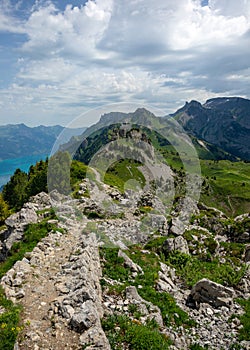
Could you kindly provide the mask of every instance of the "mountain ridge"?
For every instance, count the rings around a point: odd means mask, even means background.
[[[174,113],[170,115],[181,124],[186,131],[196,137],[200,138],[221,148],[237,157],[240,157],[241,159],[250,160],[250,152],[249,148],[250,140],[250,100],[238,97],[220,97],[207,100],[203,105],[199,102],[194,100],[188,102]]]
[[[221,150],[216,153],[221,153],[221,151],[225,153],[225,159],[230,159],[236,161],[240,159],[250,161],[250,152],[249,148],[250,140],[250,100],[239,97],[220,97],[210,99],[203,104],[194,100],[188,102],[174,113],[163,117],[158,117],[144,108],[138,108],[133,112],[128,113],[120,112],[112,112],[101,115],[100,120],[95,124],[90,126],[78,139],[78,146],[87,138],[98,130],[117,123],[124,123],[128,120],[133,124],[146,125],[150,128],[160,130],[168,127],[167,122],[173,119],[181,126],[188,135],[196,138],[195,145],[205,143]],[[76,140],[76,139],[68,142],[69,149]],[[67,149],[63,146],[62,149]]]
[[[62,126],[58,125],[51,126],[47,126],[39,125],[41,126],[30,127],[22,123],[18,124],[8,124],[0,126],[0,159],[4,160],[5,159],[17,158],[25,156],[30,156],[38,154],[50,154],[52,148],[57,138],[63,130],[64,132],[64,138],[62,141],[66,142],[74,135],[79,135],[85,128],[74,129],[66,128]]]
[[[103,114],[98,122],[86,129],[82,135],[71,139],[68,143],[61,146],[59,150],[68,150],[75,158],[75,153],[79,153],[79,149],[84,149],[89,148],[92,141],[89,144],[89,140],[97,138],[97,133],[102,133],[104,145],[108,139],[105,130],[110,130],[118,125],[122,124],[126,125],[128,120],[130,125],[146,126],[147,125],[150,130],[158,130],[158,132],[166,135],[169,131],[177,129],[180,134],[184,135],[185,131],[182,127],[180,122],[176,123],[174,116],[172,118],[166,117],[158,117],[144,108],[139,108],[132,112],[128,113],[112,112]],[[234,161],[240,160],[238,156],[232,154],[221,146],[216,145],[215,143],[204,140],[201,136],[198,136],[190,132],[185,133],[193,143],[199,155],[202,159],[210,159],[214,160],[227,159]],[[197,106],[202,106],[198,101],[192,101],[191,104]],[[80,160],[76,154],[76,159]],[[186,107],[184,106],[181,110]]]

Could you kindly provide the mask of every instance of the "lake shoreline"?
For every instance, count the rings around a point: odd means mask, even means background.
[[[48,156],[47,154],[37,154],[39,155],[35,155],[17,158],[13,158],[2,160],[0,160],[0,191],[2,191],[3,186],[6,184],[14,173],[16,169],[20,169],[23,171],[28,172],[30,167],[30,166],[35,164],[39,161],[41,160],[45,160]]]

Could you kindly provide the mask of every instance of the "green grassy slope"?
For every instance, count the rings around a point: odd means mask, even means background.
[[[214,206],[222,210],[227,214],[231,216],[235,216],[241,214],[250,210],[250,163],[241,162],[219,161],[201,161],[202,175],[205,177],[203,189],[201,196],[201,201],[210,206]]]

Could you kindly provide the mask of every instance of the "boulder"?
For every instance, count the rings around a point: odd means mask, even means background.
[[[174,269],[173,269],[165,264],[164,264],[161,262],[160,264],[161,268],[158,275],[158,280],[156,285],[156,289],[161,292],[173,292],[177,290],[178,289],[174,282],[175,277],[176,278]]]
[[[69,324],[71,328],[75,331],[79,333],[81,333],[89,327],[86,327],[85,322],[85,315],[83,313],[79,312],[75,313],[74,313],[71,319]]]
[[[171,224],[171,226],[169,232],[173,234],[179,236],[177,235],[181,235],[183,234],[185,230],[185,226],[182,220],[181,220],[177,217],[178,218],[173,218]]]
[[[72,318],[74,314],[74,308],[72,306],[68,305],[60,305],[60,310],[59,308],[60,315],[68,320],[68,319],[72,319]]]
[[[74,313],[70,321],[70,325],[74,331],[81,333],[85,330],[90,328],[94,326],[99,318],[95,307],[92,301],[88,300],[82,304],[80,311]]]
[[[243,277],[241,279],[238,285],[237,286],[237,290],[240,290],[242,292],[244,299],[246,299],[250,298],[250,264],[248,261],[246,265],[246,270]]]
[[[161,312],[158,306],[152,304],[152,303],[145,300],[138,294],[136,287],[132,286],[130,286],[126,288],[126,299],[130,302],[128,303],[136,305],[138,310],[142,315],[146,315],[146,319],[154,319],[161,328],[163,325],[163,321],[162,317]]]
[[[166,217],[164,215],[154,214],[149,214],[148,217],[148,223],[152,229],[157,230],[162,234],[166,234],[168,229],[168,225]]]
[[[26,225],[30,223],[36,223],[38,219],[38,217],[35,210],[33,208],[29,208],[25,207],[27,208],[23,208],[18,212],[8,217],[5,221],[6,226],[10,228],[16,228],[20,226],[21,225]]]
[[[34,196],[29,199],[29,202],[36,204],[38,206],[38,210],[42,210],[42,209],[51,207],[51,204],[50,197],[47,193],[43,192],[40,192],[40,193]]]
[[[175,209],[172,213],[173,217],[179,221],[180,221],[185,225],[187,225],[189,222],[191,215],[199,212],[197,205],[197,202],[193,198],[186,196],[185,197],[181,197],[176,204]],[[196,181],[194,178],[191,181],[191,182]]]
[[[39,220],[36,212],[32,204],[26,203],[22,209],[18,212],[11,215],[5,220],[5,222],[7,229],[2,232],[3,241],[0,245],[0,261],[4,261],[7,256],[9,251],[14,243],[19,241],[23,239],[24,230],[27,225],[31,223],[35,223]]]
[[[139,274],[144,274],[144,273],[141,267],[132,261],[125,253],[120,250],[119,249],[118,256],[118,257],[122,257],[124,260],[124,265],[128,267],[132,272],[141,273]]]
[[[189,250],[187,242],[182,236],[179,236],[175,238],[170,238],[165,241],[163,247],[163,251],[167,253],[167,254],[173,251],[178,251],[185,254],[189,254]]]
[[[104,332],[100,326],[96,326],[89,329],[84,332],[80,337],[80,343],[83,347],[84,349],[89,350],[99,350],[97,349],[104,350],[110,350],[111,348],[109,343]]]
[[[227,307],[231,305],[233,301],[233,298],[235,294],[233,289],[224,286],[220,284],[214,282],[208,279],[204,278],[196,283],[192,289],[191,292],[191,296],[195,302],[202,303],[207,303],[213,306],[214,307],[227,306]]]
[[[176,289],[177,289],[175,285],[172,280],[164,275],[160,272],[159,273],[159,280],[158,280],[156,285],[156,289],[161,292],[168,292],[168,293]]]

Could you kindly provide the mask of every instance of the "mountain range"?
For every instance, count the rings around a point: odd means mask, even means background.
[[[66,144],[61,147],[62,151],[66,149],[73,155],[76,149],[75,159],[86,161],[84,154],[89,154],[87,158],[91,159],[91,154],[96,151],[96,145],[94,150],[93,145],[97,136],[103,135],[99,140],[99,146],[101,146],[101,139],[105,145],[108,141],[108,134],[116,124],[126,123],[128,121],[133,124],[148,126],[147,128],[167,130],[170,121],[177,122],[179,126],[181,125],[186,133],[191,139],[201,159],[215,159],[213,160],[227,159],[233,161],[241,160],[250,161],[250,100],[245,99],[238,97],[222,97],[207,100],[203,105],[197,101],[186,102],[184,106],[172,114],[164,117],[157,117],[152,113],[144,108],[138,108],[134,113],[127,113],[113,112],[102,115],[98,123],[91,126],[79,137],[74,137]]]
[[[207,100],[203,105],[196,101],[191,101],[171,115],[174,118],[183,126],[186,131],[196,137],[213,144],[237,157],[243,159],[250,160],[250,100],[238,97],[222,97]]]
[[[140,125],[146,125],[154,120],[164,125],[166,119],[172,118],[180,124],[191,138],[199,154],[203,154],[207,159],[227,159],[234,160],[241,159],[250,161],[250,100],[239,97],[220,97],[209,99],[203,104],[194,100],[188,102],[174,113],[160,118],[155,119],[154,114],[143,108],[139,108],[133,113],[129,113],[113,112],[102,115],[98,123],[87,128],[71,129],[65,129],[61,125],[51,126],[39,126],[31,128],[23,124],[0,126],[0,160],[40,154],[49,154],[58,136],[64,129],[64,136],[60,143],[67,145],[62,148],[75,148],[77,144],[81,145],[81,140],[88,137],[97,130],[103,128],[108,125],[124,122],[129,119],[133,123]],[[79,138],[75,136],[82,134]]]
[[[29,127],[24,124],[10,124],[6,125],[0,126],[0,160],[23,157],[28,156],[44,154],[50,154],[52,148],[57,138],[64,129],[64,137],[62,141],[66,142],[74,135],[78,135],[82,133],[85,128],[73,129],[68,128],[66,129],[62,126],[58,125],[54,126],[45,126]]]

